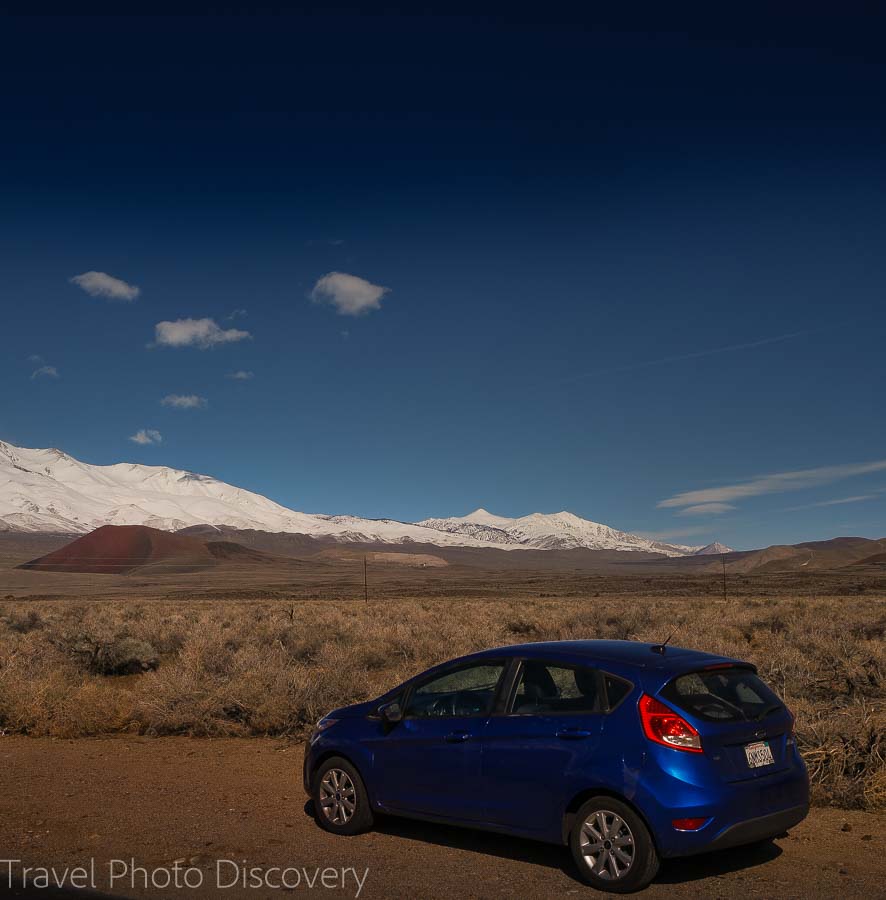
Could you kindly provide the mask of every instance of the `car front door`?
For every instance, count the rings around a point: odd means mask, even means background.
[[[490,717],[483,735],[481,773],[484,786],[484,819],[489,822],[550,836],[558,834],[566,803],[574,794],[592,781],[596,755],[600,746],[604,706],[600,675],[595,669],[539,660],[523,660],[515,677],[511,696],[501,713]]]
[[[373,742],[373,778],[376,802],[391,810],[459,820],[481,820],[483,815],[481,780],[481,739],[486,721],[493,706],[505,666],[502,660],[486,660],[439,671],[414,683],[406,695],[402,720],[386,728]]]

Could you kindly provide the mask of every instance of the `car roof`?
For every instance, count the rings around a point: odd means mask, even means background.
[[[731,658],[682,647],[625,640],[602,640],[586,639],[522,643],[484,650],[463,658],[468,659],[490,657],[514,657],[556,660],[580,665],[596,662],[614,663],[631,667],[682,671],[719,663],[748,664]]]

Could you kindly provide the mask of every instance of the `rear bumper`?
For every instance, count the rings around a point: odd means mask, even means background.
[[[725,829],[709,844],[689,851],[688,855],[746,845],[782,834],[805,819],[809,810],[808,803],[734,824]]]
[[[758,778],[732,783],[701,779],[692,784],[688,777],[679,778],[672,772],[652,769],[644,780],[635,802],[645,814],[654,834],[660,854],[664,857],[679,857],[751,843],[777,835],[799,823],[809,812],[809,785],[807,772],[800,758],[796,756],[791,767],[784,771]],[[700,818],[708,820],[696,831],[681,831],[674,828],[672,822],[680,818]],[[692,767],[687,767],[684,774],[691,775]]]

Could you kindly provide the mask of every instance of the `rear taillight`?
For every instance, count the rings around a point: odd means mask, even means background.
[[[639,701],[639,713],[644,734],[650,740],[673,749],[697,753],[702,753],[701,739],[696,729],[669,707],[653,697],[644,694]]]

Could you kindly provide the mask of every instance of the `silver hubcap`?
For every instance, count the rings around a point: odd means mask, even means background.
[[[345,771],[335,768],[331,768],[324,775],[320,783],[319,794],[320,807],[325,818],[333,824],[345,824],[352,818],[356,811],[356,792],[352,779]]]
[[[605,880],[617,880],[624,877],[632,867],[635,855],[634,837],[626,822],[616,814],[607,810],[599,810],[590,814],[582,824],[580,834],[580,848],[585,863],[594,875]]]

